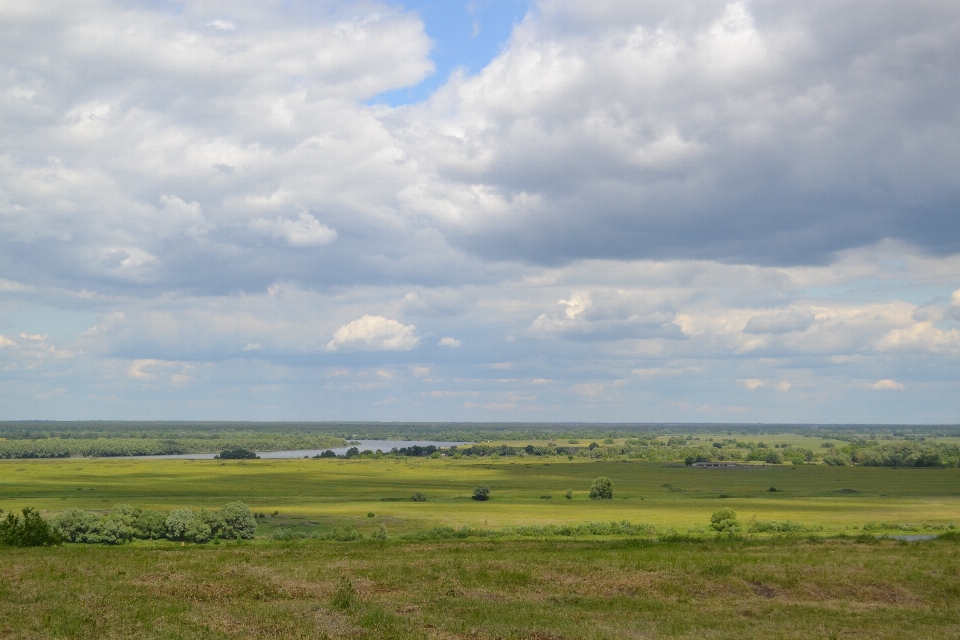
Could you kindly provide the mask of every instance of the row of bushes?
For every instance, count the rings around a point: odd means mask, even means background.
[[[107,514],[100,516],[92,512],[72,508],[58,514],[51,522],[52,530],[66,542],[84,543],[122,544],[137,539],[167,539],[202,543],[214,539],[250,539],[254,537],[257,527],[256,520],[248,507],[242,502],[230,502],[217,512],[201,509],[196,513],[186,508],[173,510],[167,514],[122,504],[115,505]]]

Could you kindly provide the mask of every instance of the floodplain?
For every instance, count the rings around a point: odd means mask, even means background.
[[[117,545],[75,544],[27,549],[0,546],[0,638],[470,638],[566,639],[575,638],[940,638],[960,635],[960,467],[900,467],[742,462],[733,468],[700,468],[677,461],[590,458],[578,455],[442,456],[365,455],[350,458],[227,460],[73,458],[0,460],[0,507],[6,512],[32,507],[48,519],[71,507],[103,514],[119,503],[156,511],[215,509],[240,500],[258,516],[254,540],[212,540],[204,544],[158,539]],[[716,532],[710,516],[722,507],[735,510],[741,526],[737,532]],[[613,499],[589,499],[590,486],[598,476],[612,480]],[[471,499],[477,485],[489,486],[489,501]],[[931,534],[935,539],[906,542],[892,536]],[[760,526],[772,522],[792,524],[788,534]],[[781,433],[782,446],[803,444],[799,436]],[[523,445],[511,439],[492,444]]]

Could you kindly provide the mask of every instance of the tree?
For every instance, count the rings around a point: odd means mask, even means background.
[[[740,528],[740,523],[738,522],[736,513],[732,508],[726,507],[717,510],[712,514],[710,527],[716,531],[721,532],[737,532]]]
[[[48,546],[61,544],[61,538],[57,533],[40,515],[36,510],[27,507],[22,510],[23,520],[12,512],[8,512],[6,518],[0,522],[0,544],[23,547]]]
[[[173,510],[169,515],[166,522],[167,537],[174,540],[197,542],[204,542],[208,541],[211,535],[211,528],[207,523],[200,522],[190,509],[185,508]]]
[[[233,539],[237,538],[246,539],[252,539],[256,533],[257,525],[256,520],[248,507],[243,503],[238,501],[226,504],[220,511],[218,515],[220,528],[219,532],[222,537]]]
[[[385,525],[381,524],[378,529],[373,535],[374,540],[384,541],[388,539],[388,534]]]
[[[421,492],[417,491],[411,496],[411,500],[415,502],[426,502],[426,495]]]
[[[765,458],[765,462],[769,464],[782,464],[783,460],[781,453],[770,449]]]
[[[485,501],[489,499],[490,489],[487,485],[480,485],[473,490],[472,499],[478,501]]]
[[[601,477],[596,479],[591,487],[590,494],[590,499],[613,499],[612,481],[607,477]]]
[[[64,540],[70,542],[99,542],[99,537],[97,530],[100,520],[96,514],[76,508],[71,508],[58,514],[52,521],[52,525],[56,533]]]
[[[259,456],[255,452],[239,447],[235,447],[233,448],[225,449],[217,456],[214,458],[225,459],[259,459]]]

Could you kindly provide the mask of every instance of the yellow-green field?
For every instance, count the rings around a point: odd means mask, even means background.
[[[76,459],[0,461],[0,507],[7,510],[33,506],[48,516],[70,507],[104,511],[119,502],[161,511],[179,507],[215,507],[239,499],[260,513],[280,512],[278,519],[266,519],[264,531],[279,523],[326,528],[350,525],[365,533],[385,523],[392,533],[440,525],[496,528],[505,525],[624,520],[683,531],[708,524],[711,512],[722,506],[733,507],[746,524],[753,520],[788,520],[824,527],[825,534],[847,532],[871,520],[937,525],[960,524],[960,468],[904,469],[810,465],[757,465],[747,469],[700,469],[665,463],[522,458],[495,461],[387,457],[379,459],[282,459],[245,461]],[[614,487],[614,500],[589,500],[588,491],[597,476],[611,477]],[[490,485],[491,501],[477,503],[470,498],[473,486]],[[419,490],[428,500],[418,504],[408,499]],[[567,489],[573,490],[573,500],[565,499]]]

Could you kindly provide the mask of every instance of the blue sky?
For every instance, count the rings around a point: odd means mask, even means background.
[[[0,416],[13,419],[200,419],[788,422],[956,422],[960,413],[960,84],[944,82],[960,65],[960,7],[949,4],[676,1],[624,3],[575,0],[391,3],[357,0],[302,2],[9,2],[0,7],[0,113]]]
[[[531,8],[529,2],[522,0],[479,0],[471,2],[435,1],[407,2],[399,6],[415,12],[423,22],[425,32],[432,42],[430,57],[435,66],[436,71],[414,86],[395,89],[373,97],[369,103],[385,103],[393,106],[421,102],[443,84],[454,70],[464,68],[468,74],[475,74],[486,66],[499,52],[510,36],[514,25],[520,22]]]

